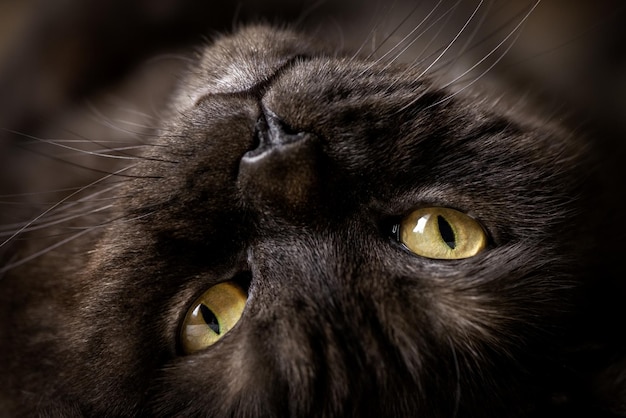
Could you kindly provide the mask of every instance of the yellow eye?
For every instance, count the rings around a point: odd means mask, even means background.
[[[485,248],[487,239],[484,231],[477,221],[467,215],[452,209],[439,207],[417,209],[402,220],[400,226],[400,241],[412,252],[421,256],[434,259],[459,259],[473,257]]]
[[[189,354],[205,348],[212,345],[233,328],[240,318],[246,303],[247,295],[238,285],[232,282],[223,282],[210,288],[196,300],[186,315],[181,331],[181,344],[185,353]]]

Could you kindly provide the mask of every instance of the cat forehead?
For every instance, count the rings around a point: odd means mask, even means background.
[[[304,35],[286,30],[278,30],[264,26],[252,26],[241,29],[234,34],[220,38],[202,50],[197,60],[190,68],[187,75],[180,84],[175,100],[175,108],[180,109],[190,109],[207,95],[249,93],[259,86],[266,86],[279,76],[285,75],[295,95],[303,88],[310,92],[318,87],[340,87],[344,90],[360,88],[369,86],[366,91],[370,96],[376,92],[391,93],[389,86],[400,87],[410,83],[414,94],[428,81],[426,75],[417,69],[397,64],[390,66],[371,60],[364,60],[343,54],[325,45],[321,45]]]
[[[390,63],[348,55],[315,41],[305,35],[288,30],[280,30],[266,26],[247,26],[230,35],[223,36],[201,50],[197,59],[181,82],[172,102],[172,107],[178,111],[185,111],[193,108],[207,96],[224,94],[263,95],[266,91],[272,95],[272,89],[267,88],[276,84],[276,88],[281,94],[281,101],[285,102],[285,96],[290,95],[295,100],[301,95],[309,100],[320,100],[320,107],[326,101],[357,99],[365,108],[372,101],[380,112],[385,104],[392,104],[396,109],[416,105],[420,95],[429,94],[431,102],[438,100],[460,102],[459,109],[471,110],[475,118],[484,118],[493,113],[505,114],[519,120],[519,104],[510,112],[506,112],[509,107],[501,97],[496,101],[487,100],[481,94],[472,95],[469,88],[465,91],[454,91],[453,82],[449,88],[434,87],[431,81],[431,72],[416,65],[407,65],[397,62]],[[472,106],[462,106],[470,101]]]
[[[298,56],[309,56],[323,53],[323,48],[316,46],[307,38],[288,30],[276,30],[266,26],[248,26],[242,28],[232,35],[226,35],[217,39],[211,44],[206,46],[200,51],[196,61],[192,65],[180,86],[176,101],[178,108],[191,108],[203,97],[210,94],[225,94],[248,91],[256,85],[264,82],[289,61]]]

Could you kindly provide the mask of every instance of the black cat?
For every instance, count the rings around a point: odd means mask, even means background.
[[[260,25],[246,27],[206,48],[180,83],[158,132],[139,145],[140,150],[114,149],[122,163],[66,196],[25,223],[6,227],[0,292],[0,408],[7,416],[276,416],[567,417],[626,415],[623,359],[624,335],[612,322],[623,316],[623,267],[616,267],[624,228],[619,222],[618,186],[609,181],[618,167],[606,167],[602,148],[582,133],[560,126],[555,119],[532,116],[526,109],[448,85],[422,66],[344,55],[296,32]]]

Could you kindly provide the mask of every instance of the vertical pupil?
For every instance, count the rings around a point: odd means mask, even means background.
[[[450,249],[455,249],[456,245],[456,241],[453,229],[443,216],[439,215],[438,214],[437,219],[439,231],[442,239]]]
[[[214,313],[205,305],[201,303],[200,310],[203,318],[206,323],[216,334],[220,335],[220,328],[219,323]]]

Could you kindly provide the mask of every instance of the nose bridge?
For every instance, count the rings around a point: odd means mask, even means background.
[[[251,245],[247,256],[253,279],[248,316],[252,328],[263,330],[250,340],[251,347],[258,347],[260,339],[266,343],[267,353],[262,362],[274,365],[275,380],[284,383],[290,399],[300,399],[304,393],[308,399],[326,399],[331,395],[339,405],[352,403],[353,397],[374,395],[386,384],[394,384],[407,378],[386,324],[377,303],[384,291],[372,289],[365,276],[376,270],[375,266],[362,266],[359,248],[344,239],[348,225],[343,227],[329,226],[335,233],[318,231],[319,225],[311,229],[282,224]],[[291,416],[308,416],[304,411],[296,410]],[[358,381],[359,393],[349,393]]]
[[[351,314],[345,302],[348,286],[336,277],[337,262],[329,249],[330,245],[318,239],[307,239],[305,231],[300,243],[293,243],[286,239],[261,244],[253,253],[250,261],[253,266],[253,275],[257,281],[254,299],[263,306],[263,314],[257,317],[261,322],[272,321],[265,327],[273,329],[272,352],[278,359],[280,378],[285,381],[295,397],[307,391],[313,399],[316,392],[348,385],[348,370],[356,370],[356,365],[349,362],[359,355],[353,351],[349,357],[343,339],[350,339],[348,318]]]
[[[319,312],[316,316],[321,324],[325,321],[336,323],[341,322],[343,317],[350,316],[349,312],[343,312],[345,305],[354,289],[352,268],[348,265],[336,240],[300,227],[283,225],[280,230],[274,231],[274,236],[269,236],[251,246],[248,255],[248,260],[254,279],[267,301],[281,301],[271,305],[277,315],[284,315],[298,322],[299,317],[293,317],[290,312],[304,309],[310,312]]]
[[[251,269],[255,290],[255,298],[259,297],[264,300],[263,305],[271,305],[272,316],[281,317],[291,324],[290,329],[300,328],[303,333],[308,334],[312,333],[329,340],[348,338],[354,333],[362,333],[371,328],[376,319],[376,310],[366,291],[361,284],[364,272],[354,265],[354,259],[347,255],[346,244],[341,242],[322,233],[314,233],[304,228],[294,226],[285,228],[275,232],[275,237],[268,237],[252,245],[248,254],[248,262]],[[292,315],[300,311],[303,315]],[[364,305],[369,309],[361,309]]]

